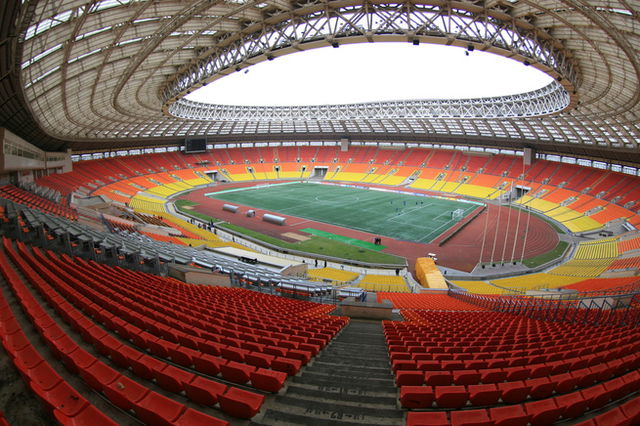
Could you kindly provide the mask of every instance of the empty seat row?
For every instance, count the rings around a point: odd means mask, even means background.
[[[282,386],[286,378],[286,374],[278,371],[272,371],[257,367],[233,362],[214,356],[207,356],[193,349],[168,342],[153,337],[134,325],[128,324],[117,317],[104,314],[102,318],[105,325],[118,333],[119,337],[131,340],[142,349],[149,349],[154,355],[171,360],[176,363],[188,367],[198,366],[210,375],[221,374],[223,378],[239,383],[245,383],[251,381],[257,388],[273,392],[277,392]],[[140,369],[146,368],[156,380],[161,376],[160,382],[167,383],[169,373],[175,373],[174,382],[184,382],[186,375],[180,376],[179,370],[169,368],[165,363],[144,355],[140,350],[131,348],[110,336],[106,334],[97,338],[93,339],[99,351],[115,360],[119,360],[127,367],[138,365]],[[300,365],[293,360],[279,359],[277,361],[282,368],[297,371]],[[20,248],[25,258],[30,259],[29,255],[21,244]],[[179,392],[183,390],[176,385],[168,390]],[[89,299],[84,299],[84,303],[78,305],[88,307]],[[56,276],[49,276],[52,283],[57,281]],[[27,276],[31,275],[30,271],[25,268],[23,272]],[[76,295],[76,302],[83,300],[81,295]],[[60,290],[65,284],[58,283]],[[47,277],[46,270],[40,270]],[[37,277],[32,277],[33,281],[38,281]],[[72,308],[67,303],[67,309]]]
[[[235,417],[250,418],[258,412],[264,400],[264,396],[218,382],[176,367],[123,344],[93,323],[66,301],[42,280],[37,280],[23,264],[21,269],[26,276],[31,276],[30,280],[42,293],[55,310],[89,343],[93,344],[99,353],[110,359],[115,365],[129,369],[140,378],[155,381],[160,387],[175,393],[185,393],[191,400],[200,404],[210,406],[217,403],[224,412]],[[72,372],[80,375],[88,385],[103,393],[117,406],[126,410],[133,410],[138,414],[135,408],[137,403],[145,403],[144,399],[148,396],[153,399],[158,399],[154,391],[122,374],[89,353],[63,332],[61,328],[47,315],[47,327],[42,327],[42,336],[56,356],[61,359]],[[256,379],[268,382],[273,376],[256,372]],[[175,401],[162,397],[168,400],[163,403],[176,408]],[[9,255],[20,264],[21,259],[9,250]],[[2,273],[13,274],[5,262]],[[17,276],[14,272],[11,279],[19,283]],[[285,376],[277,379],[283,382]]]
[[[462,408],[468,405],[473,406],[489,406],[501,403],[515,404],[523,402],[528,399],[536,400],[552,397],[556,397],[573,392],[580,392],[585,397],[598,397],[598,403],[589,406],[594,409],[610,400],[619,399],[640,389],[640,372],[633,370],[621,376],[607,379],[595,385],[595,380],[584,381],[582,376],[565,374],[522,381],[503,382],[495,384],[450,385],[418,386],[402,386],[400,390],[400,402],[406,408],[430,408],[434,405],[438,408]]]

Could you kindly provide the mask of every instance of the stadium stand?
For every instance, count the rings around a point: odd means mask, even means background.
[[[353,272],[347,271],[329,267],[323,267],[325,268],[309,269],[307,272],[308,277],[313,280],[313,279],[325,281],[330,281],[334,285],[340,285],[348,283],[358,278],[360,274]]]
[[[371,274],[364,274],[355,285],[366,290],[370,291],[403,292],[411,292],[404,278],[400,276]]]
[[[468,421],[502,424],[551,424],[558,420],[578,418],[588,411],[600,409],[611,401],[622,400],[640,388],[640,379],[637,368],[640,362],[636,353],[638,329],[631,327],[598,327],[574,324],[569,326],[502,313],[407,310],[402,312],[408,322],[387,321],[383,324],[402,405],[411,410],[408,415],[407,424],[444,424]]]
[[[77,220],[78,214],[76,210],[70,207],[52,201],[12,185],[5,185],[0,187],[0,198],[3,198],[25,206],[56,215],[65,217],[72,220]]]
[[[236,417],[251,418],[259,411],[263,396],[217,382],[193,373],[197,372],[242,384],[250,382],[252,387],[266,392],[277,392],[288,375],[294,374],[324,346],[347,321],[342,318],[325,316],[330,307],[306,302],[283,299],[239,289],[199,288],[168,279],[108,267],[49,253],[47,258],[37,247],[32,250],[20,242],[16,252],[11,241],[4,239],[4,249],[18,268],[52,305],[58,313],[102,354],[121,367],[130,367],[142,379],[154,378],[160,387],[173,392],[185,391],[190,399],[210,406],[218,402],[222,411]],[[70,337],[53,334],[52,348],[57,348],[64,361],[69,355],[72,363],[83,361],[85,357],[75,359],[76,347]],[[126,394],[109,386],[115,381],[110,379],[98,386],[116,405]],[[6,259],[0,257],[0,265],[7,280],[19,280]],[[91,363],[75,365],[81,376],[95,379]],[[111,333],[105,333],[80,311],[104,323]],[[157,359],[153,364],[144,351],[148,348]],[[164,363],[163,358],[170,359],[187,370]],[[126,299],[111,300],[114,294],[127,295]],[[221,318],[213,320],[212,312],[220,312]],[[140,399],[125,402],[136,407]],[[65,298],[50,299],[57,292]],[[267,330],[276,323],[278,332]],[[212,311],[210,303],[216,303]],[[162,312],[162,316],[153,313]]]
[[[222,167],[219,171],[233,181],[241,182],[265,179],[308,178],[312,172],[312,160],[330,167],[326,179],[392,185],[399,185],[416,172],[419,176],[410,186],[419,190],[436,191],[477,198],[496,199],[521,178],[522,171],[515,167],[516,158],[502,155],[461,154],[457,151],[412,148],[405,156],[402,166],[394,167],[393,161],[403,155],[391,155],[385,150],[372,147],[352,147],[350,152],[336,152],[334,147],[321,147],[300,150],[296,147],[274,148],[261,148],[259,156],[236,148],[231,156],[225,153],[206,154]],[[525,170],[524,181],[533,189],[517,203],[533,208],[560,222],[571,231],[577,233],[594,231],[610,222],[622,219],[640,225],[640,217],[628,209],[634,207],[637,177],[597,169],[581,170],[572,176],[552,162],[539,160]],[[196,155],[166,153],[156,154],[141,161],[126,157],[79,162],[73,172],[62,175],[50,175],[38,179],[38,184],[55,189],[66,195],[75,190],[107,196],[115,201],[125,203],[141,189],[162,197],[168,197],[180,190],[212,183],[204,174],[205,168],[190,169],[202,160]],[[93,169],[105,171],[105,180],[94,179]],[[629,185],[618,184],[623,177]],[[274,161],[278,159],[279,163],[265,162],[265,158]],[[559,188],[553,184],[566,186]],[[152,164],[163,164],[157,167]]]
[[[377,299],[379,303],[385,300],[391,301],[395,309],[415,309],[453,311],[484,311],[485,309],[481,307],[461,301],[446,294],[406,294],[391,292],[377,292]]]

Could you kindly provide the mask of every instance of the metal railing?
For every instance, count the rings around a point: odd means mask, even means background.
[[[510,313],[536,319],[554,322],[560,322],[601,325],[630,326],[634,327],[640,325],[640,288],[627,288],[622,291],[612,290],[578,293],[565,293],[559,292],[546,295],[519,295],[515,296],[493,295],[479,295],[456,289],[450,289],[449,295],[458,299],[493,311]]]

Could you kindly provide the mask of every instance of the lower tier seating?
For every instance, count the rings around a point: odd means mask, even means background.
[[[346,319],[325,315],[332,307],[260,294],[240,289],[199,287],[164,278],[96,264],[49,253],[4,239],[0,260],[0,269],[7,282],[28,296],[17,295],[19,299],[30,298],[25,308],[42,309],[28,287],[33,288],[86,343],[82,344],[73,336],[66,334],[53,317],[34,315],[47,324],[41,326],[43,338],[55,354],[71,371],[80,375],[86,384],[100,392],[117,407],[131,412],[144,422],[154,424],[192,424],[199,421],[208,424],[227,424],[210,416],[211,409],[200,412],[154,390],[154,386],[177,395],[185,395],[191,401],[232,417],[251,418],[259,411],[267,393],[279,391],[289,375],[296,374],[346,323]],[[94,345],[95,353],[85,350],[87,344]],[[22,280],[14,268],[18,269],[27,281]],[[122,369],[133,374],[122,375]],[[66,418],[62,424],[73,423]]]
[[[584,424],[603,424],[614,419],[621,421],[607,424],[637,424],[640,411],[626,400],[639,401],[634,394],[640,390],[640,330],[633,325],[619,326],[554,323],[499,312],[455,312],[416,310],[403,310],[404,322],[384,321],[383,325],[402,406],[408,409],[407,424],[416,425],[463,424],[502,425],[546,425],[561,421],[574,421],[589,412],[607,407],[607,412]]]

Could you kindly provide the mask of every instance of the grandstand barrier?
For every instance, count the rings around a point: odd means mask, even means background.
[[[239,206],[228,204],[224,204],[222,208],[223,210],[235,213],[238,211],[239,207]]]
[[[179,280],[183,282],[194,284],[211,285],[228,287],[231,286],[231,281],[229,275],[220,273],[216,273],[209,271],[203,271],[202,269],[183,265],[176,265],[178,264],[168,266],[168,276]]]
[[[640,288],[630,292],[602,291],[579,293],[569,293],[560,298],[557,294],[532,296],[524,295],[513,296],[493,295],[479,295],[453,289],[449,291],[449,295],[458,299],[490,310],[521,315],[534,319],[549,321],[597,325],[636,326],[640,323]]]
[[[354,318],[384,320],[391,320],[392,317],[393,305],[389,300],[384,300],[379,303],[375,301],[367,302],[356,301],[354,297],[348,297],[338,304],[341,310],[340,315]]]
[[[263,216],[263,221],[264,221],[278,225],[282,225],[281,226],[285,225],[286,218],[279,216],[266,213]]]

